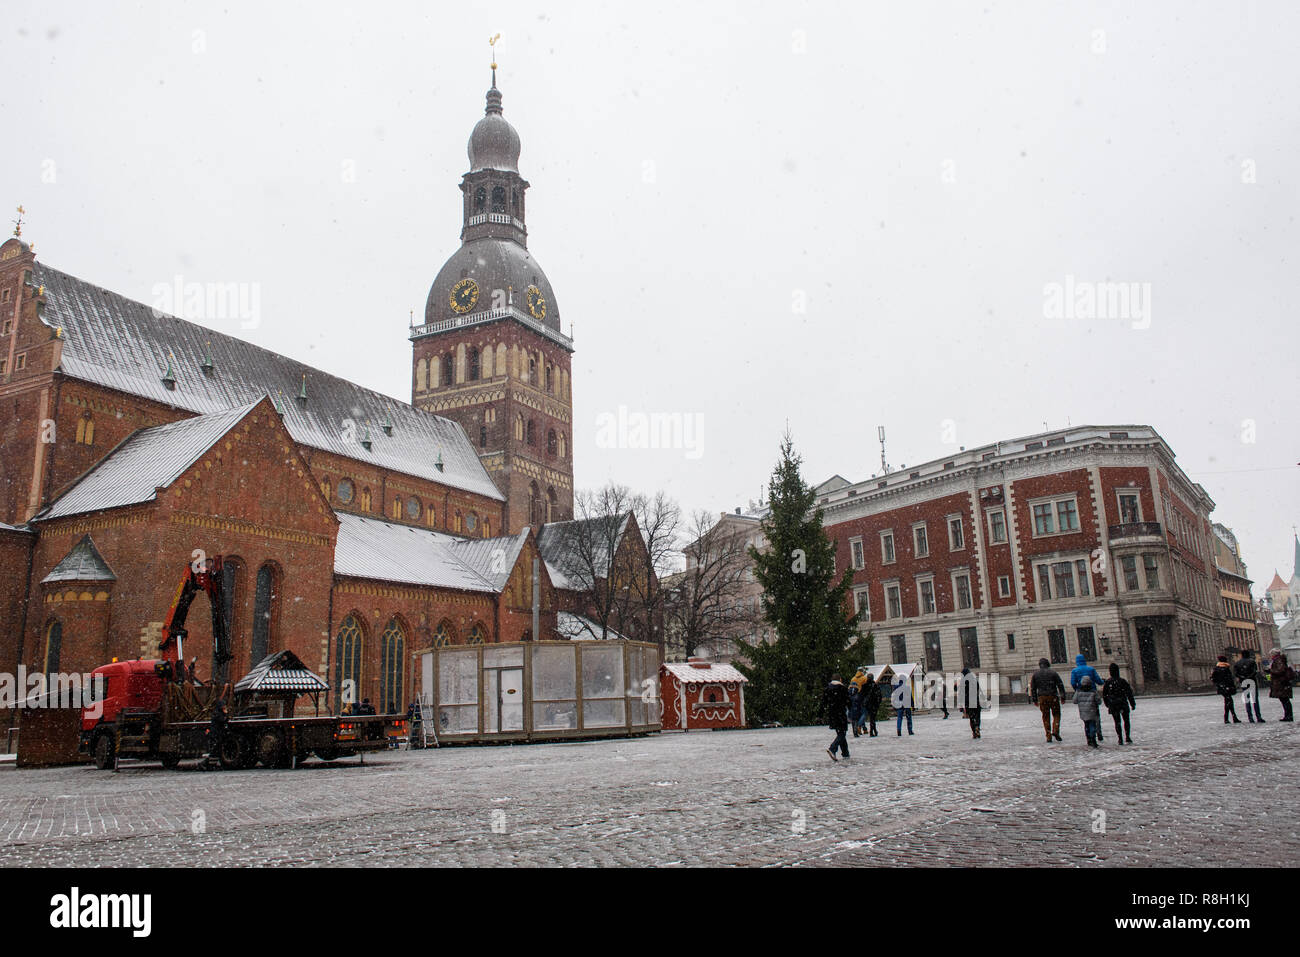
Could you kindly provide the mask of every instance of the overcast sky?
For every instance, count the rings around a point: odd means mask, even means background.
[[[458,245],[467,136],[482,112],[495,32],[506,116],[521,134],[531,250],[549,275],[566,332],[574,326],[574,453],[579,487],[614,479],[645,490],[664,487],[689,508],[729,509],[759,495],[787,420],[812,483],[838,473],[855,482],[880,469],[876,425],[886,425],[892,466],[1068,424],[1151,424],[1218,504],[1212,517],[1236,530],[1259,596],[1277,570],[1292,573],[1292,525],[1300,522],[1298,395],[1300,11],[1295,3],[757,3],[169,3],[8,3],[2,52],[0,201],[27,207],[25,235],[46,263],[146,303],[162,282],[241,282],[259,291],[260,324],[208,323],[407,401],[410,397],[409,310],[421,315],[432,278]],[[696,451],[601,448],[596,421],[618,409],[683,415],[703,428]],[[1131,282],[1143,312],[1118,320],[1047,316],[1045,286]]]

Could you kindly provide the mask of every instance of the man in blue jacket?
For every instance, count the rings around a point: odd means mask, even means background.
[[[1072,688],[1077,692],[1080,688],[1082,679],[1086,677],[1090,678],[1093,690],[1100,688],[1104,682],[1098,672],[1092,666],[1087,664],[1085,656],[1081,653],[1075,656],[1076,667],[1071,671],[1070,683]],[[1100,722],[1098,722],[1096,738],[1098,742],[1103,740],[1101,731]]]

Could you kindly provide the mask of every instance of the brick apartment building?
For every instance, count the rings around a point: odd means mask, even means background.
[[[1139,689],[1202,687],[1216,658],[1230,642],[1223,623],[1209,517],[1214,502],[1177,466],[1172,449],[1152,428],[1144,426],[1084,426],[1000,442],[857,483],[840,480],[822,484],[818,500],[828,533],[837,544],[837,566],[854,568],[854,603],[868,609],[863,627],[875,631],[877,663],[921,662],[927,671],[953,672],[968,664],[1000,677],[1002,695],[1023,694],[1040,657],[1069,666],[1079,652],[1102,669],[1114,660]]]
[[[338,688],[350,678],[362,695],[391,708],[404,707],[412,685],[411,656],[437,645],[555,637],[557,599],[546,561],[540,563],[540,634],[533,636],[533,560],[543,523],[573,516],[570,354],[551,287],[526,247],[518,135],[503,117],[494,75],[485,113],[470,137],[461,244],[431,286],[424,323],[412,329],[411,405],[222,333],[159,312],[41,263],[19,237],[0,245],[0,626],[0,670],[88,671],[115,657],[155,657],[163,617],[185,567],[199,553],[225,556],[226,600],[237,676],[270,652],[289,648]],[[195,609],[185,652],[199,655],[199,676],[210,674],[211,637],[205,609]]]

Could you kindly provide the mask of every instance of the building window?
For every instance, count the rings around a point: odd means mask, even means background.
[[[1136,565],[1136,558],[1133,556],[1123,556],[1120,561],[1124,584],[1126,591],[1135,591],[1139,590],[1139,584]]]
[[[359,620],[353,615],[348,615],[341,624],[337,637],[336,691],[336,707],[341,708],[342,704],[356,704],[360,697],[358,693],[361,685],[363,637]]]
[[[354,495],[354,487],[351,479],[343,478],[338,482],[337,492],[339,501],[344,504],[348,504],[352,502]]]
[[[892,663],[907,663],[906,639],[905,635],[893,635],[890,639]]]
[[[885,589],[886,597],[888,618],[893,619],[897,619],[902,617],[902,613],[900,589],[900,585],[894,584],[892,585],[887,585]]]
[[[534,421],[530,419],[527,423],[526,434],[526,440],[528,445],[535,445],[535,425]]]
[[[1160,585],[1157,555],[1151,554],[1142,555],[1146,585],[1147,590],[1154,590],[1159,589]]]
[[[1075,562],[1077,580],[1078,584],[1079,594],[1083,596],[1090,596],[1090,580],[1089,569],[1087,561],[1080,559]]]
[[[1079,530],[1077,508],[1075,498],[1071,497],[1033,503],[1032,510],[1034,521],[1034,537],[1074,532]]]
[[[471,628],[467,640],[467,644],[472,645],[479,645],[484,644],[485,640],[486,632],[482,624],[476,622]]]
[[[1007,534],[1005,518],[1005,513],[1003,509],[987,511],[990,535],[990,544],[1007,543]]]
[[[476,189],[474,196],[474,214],[481,214],[486,211],[487,197],[486,188],[481,186]]]
[[[1078,644],[1078,652],[1084,655],[1086,661],[1091,662],[1097,660],[1097,649],[1094,630],[1092,627],[1080,627],[1076,629]]]
[[[554,429],[548,430],[547,441],[547,454],[552,457],[556,456],[557,450],[557,435]]]
[[[8,368],[8,360],[5,358],[0,358],[0,375],[4,375],[7,374]]]
[[[861,539],[855,539],[850,542],[852,562],[852,567],[857,570],[864,569],[864,562],[863,545]]]
[[[972,627],[959,628],[959,640],[962,654],[963,666],[972,669],[980,667],[980,660],[976,628]]]
[[[427,508],[426,522],[430,526],[436,527],[437,522],[436,515],[436,508],[434,504],[430,503]]]
[[[269,655],[274,646],[273,633],[277,621],[278,601],[278,584],[276,571],[273,565],[266,563],[259,568],[256,579],[252,640],[250,652],[250,667],[257,665]]]
[[[1082,559],[1072,561],[1046,562],[1035,565],[1038,587],[1037,600],[1041,602],[1051,599],[1073,598],[1077,596],[1086,596],[1090,594],[1087,562]]]
[[[515,439],[518,441],[522,441],[525,436],[525,425],[522,413],[517,413],[515,423]]]
[[[914,556],[919,558],[928,556],[928,541],[927,528],[925,523],[919,523],[912,528],[914,539]]]
[[[15,359],[15,372],[25,370],[26,359],[25,352],[17,355]]]
[[[452,353],[447,353],[442,356],[441,362],[442,370],[440,384],[445,386],[453,384],[454,378],[454,359]]]
[[[549,522],[555,521],[558,517],[558,497],[553,487],[548,486],[546,496],[547,500],[546,505],[546,521]]]
[[[935,610],[934,583],[932,579],[925,579],[923,580],[918,580],[918,606],[919,614],[923,615],[934,614]]]
[[[960,610],[966,610],[972,608],[972,599],[969,574],[964,573],[954,576],[954,592],[956,608]]]
[[[12,331],[13,323],[13,319],[6,319],[0,327],[0,335],[8,336]]]
[[[479,431],[479,440],[481,448],[485,449],[487,444],[487,430],[486,426],[480,426]]]
[[[94,445],[95,422],[91,413],[87,412],[78,421],[76,440],[77,444]]]
[[[1006,633],[1007,647],[1009,651],[1015,650],[1015,633]]]
[[[853,595],[855,612],[859,614],[861,619],[869,622],[870,616],[869,593],[867,587],[863,587],[854,590]]]
[[[401,520],[403,513],[403,502],[400,496],[394,498],[392,505],[392,516],[394,519]]]
[[[567,442],[565,434],[561,432],[558,435],[558,453],[560,458],[562,459],[566,458],[567,452]]]
[[[444,620],[438,625],[434,635],[433,644],[435,648],[442,648],[455,642],[455,635],[454,630],[449,621]]]
[[[367,488],[360,493],[359,507],[364,511],[370,511],[372,507],[372,499],[370,490]]]
[[[381,645],[382,664],[380,698],[383,709],[381,713],[390,714],[403,713],[405,641],[405,633],[399,621],[394,618],[389,621],[382,636]]]
[[[895,562],[894,536],[892,531],[881,532],[882,564],[891,564]]]
[[[1064,629],[1048,629],[1049,657],[1052,663],[1063,663],[1067,661],[1067,650]]]
[[[62,630],[62,623],[57,619],[52,619],[47,625],[45,632],[45,649],[42,667],[42,672],[48,676],[56,675],[60,669]]]
[[[928,631],[923,633],[925,660],[925,667],[928,672],[943,672],[940,632],[936,631]]]
[[[533,385],[537,385],[537,363],[535,357],[530,357],[528,364],[528,384]]]
[[[1011,585],[1009,576],[999,576],[998,581],[999,591],[1000,597],[1010,597],[1011,593]]]
[[[470,347],[468,354],[468,381],[477,381],[480,377],[480,354],[477,347]]]
[[[422,504],[418,498],[413,497],[407,500],[406,505],[406,512],[407,518],[411,521],[419,521],[422,511]]]
[[[466,517],[466,529],[469,533],[473,533],[477,527],[478,523],[478,517],[476,512],[470,511]]]
[[[962,520],[960,517],[949,517],[948,524],[950,539],[950,550],[962,550],[964,547],[964,538]]]
[[[493,187],[491,197],[491,213],[506,213],[506,199],[504,187],[498,185]]]
[[[454,521],[453,530],[459,534],[463,529],[463,517],[460,510],[456,510],[454,517]]]
[[[1140,495],[1135,492],[1119,492],[1118,497],[1121,523],[1126,524],[1141,522]]]

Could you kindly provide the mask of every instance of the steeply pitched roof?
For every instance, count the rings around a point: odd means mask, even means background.
[[[140,430],[132,434],[97,465],[37,516],[36,520],[48,520],[76,514],[132,505],[153,500],[157,489],[167,487],[258,404],[254,402],[234,409]]]
[[[543,526],[538,537],[538,549],[546,563],[556,587],[567,588],[589,587],[582,581],[593,572],[599,577],[607,577],[609,561],[616,554],[629,525],[632,513],[628,512],[620,516],[608,516],[551,523]],[[612,531],[613,551],[609,546]]]
[[[1287,590],[1287,585],[1280,577],[1280,576],[1276,570],[1273,580],[1268,587],[1266,591]]]
[[[327,683],[309,669],[293,652],[286,649],[268,656],[259,663],[233,687],[234,692],[263,693],[289,692],[300,694],[329,690]]]
[[[497,500],[505,500],[483,467],[463,429],[458,424],[229,335],[168,315],[37,262],[32,281],[44,286],[47,303],[41,321],[64,332],[61,371],[72,377],[199,414],[228,410],[255,401],[266,393],[278,398],[289,434],[300,444],[430,480]],[[162,380],[170,361],[176,388],[169,389]],[[360,442],[368,432],[372,444],[368,451]],[[305,379],[306,401],[297,400]],[[383,430],[386,422],[393,424],[391,436]],[[440,455],[445,468],[435,467]],[[211,358],[210,372],[202,367]]]
[[[503,589],[529,533],[526,529],[514,536],[484,539],[465,539],[439,532],[343,513],[336,513],[340,526],[335,553],[335,573],[344,576],[482,592],[498,593]]]
[[[89,534],[85,534],[69,552],[40,583],[45,584],[69,581],[117,581],[116,576],[98,551]]]

